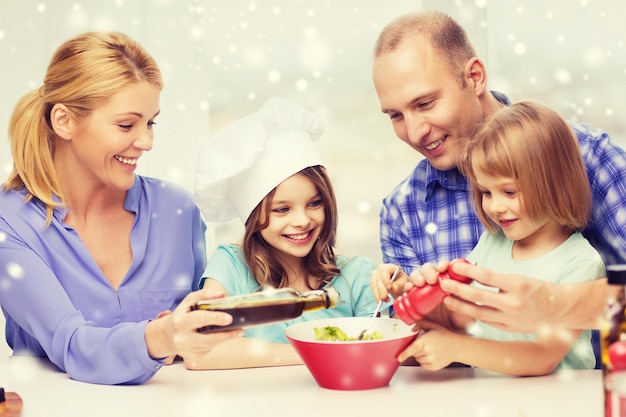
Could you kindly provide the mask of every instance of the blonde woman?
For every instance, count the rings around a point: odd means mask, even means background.
[[[0,193],[0,303],[6,318],[6,339],[15,354],[44,356],[74,379],[101,384],[137,384],[149,380],[171,355],[204,354],[219,342],[239,335],[239,331],[203,335],[194,330],[205,325],[231,323],[231,316],[222,313],[187,312],[194,301],[219,295],[210,291],[192,293],[206,265],[204,223],[189,193],[176,185],[134,174],[142,155],[152,149],[155,120],[160,111],[161,73],[155,61],[139,44],[122,33],[91,33],[80,34],[61,45],[54,53],[42,86],[23,97],[14,108],[9,130],[14,166]]]

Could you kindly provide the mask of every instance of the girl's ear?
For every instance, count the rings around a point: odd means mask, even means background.
[[[67,140],[71,140],[72,136],[72,129],[73,123],[69,111],[65,105],[57,103],[52,108],[50,112],[50,122],[53,130],[57,136],[63,139]]]

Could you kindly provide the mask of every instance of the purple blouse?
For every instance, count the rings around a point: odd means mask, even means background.
[[[64,222],[65,209],[56,209],[50,226],[45,229],[46,207],[38,198],[24,203],[25,190],[0,191],[0,304],[6,319],[6,339],[15,354],[45,356],[73,379],[100,384],[138,384],[149,380],[162,365],[162,360],[153,360],[148,354],[144,337],[145,325],[161,311],[171,310],[193,289],[197,287],[206,265],[205,225],[190,193],[179,186],[160,180],[138,176],[126,197],[125,208],[135,214],[130,240],[133,256],[130,268],[117,290],[110,285],[77,233]]]

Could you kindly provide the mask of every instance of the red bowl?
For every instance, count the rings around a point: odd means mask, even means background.
[[[396,358],[418,335],[407,325],[398,319],[384,318],[375,318],[367,333],[378,331],[383,334],[384,339],[353,341],[315,341],[314,327],[334,326],[341,329],[350,337],[357,337],[369,321],[371,317],[345,317],[343,318],[332,318],[298,323],[287,328],[285,332],[286,337],[296,350],[320,387],[337,390],[364,390],[387,386],[400,365]]]

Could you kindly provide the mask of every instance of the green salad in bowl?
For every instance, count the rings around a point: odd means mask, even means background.
[[[340,328],[336,326],[332,326],[328,325],[320,328],[316,327],[313,328],[315,336],[315,340],[322,341],[350,341],[357,340],[357,337],[350,337]],[[384,335],[380,331],[376,330],[370,333],[365,333],[361,340],[372,340],[383,339]]]

